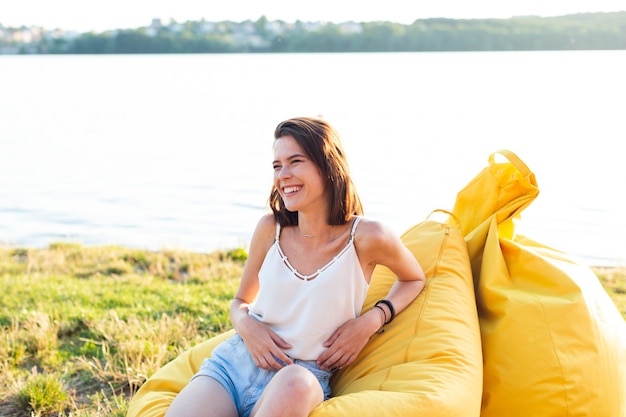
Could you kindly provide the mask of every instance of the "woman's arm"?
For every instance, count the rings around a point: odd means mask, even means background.
[[[355,244],[359,258],[369,280],[374,267],[378,264],[386,266],[397,276],[397,281],[393,284],[385,299],[390,305],[384,303],[364,313],[356,319],[350,320],[338,328],[324,345],[329,349],[318,358],[318,365],[326,369],[341,368],[347,366],[354,361],[371,336],[391,320],[393,316],[401,313],[420,293],[423,289],[425,284],[425,275],[419,263],[408,249],[404,245],[398,236],[380,223],[363,219],[359,225],[355,238]]]
[[[387,321],[391,319],[392,313],[399,314],[420,294],[425,285],[425,276],[421,266],[414,256],[402,242],[399,237],[389,229],[377,222],[367,222],[367,233],[361,243],[363,255],[368,259],[368,265],[382,265],[388,268],[396,275],[397,279],[384,299],[390,303],[391,307],[384,302],[378,305],[385,310]]]
[[[272,215],[266,215],[259,221],[252,237],[248,256],[240,284],[230,307],[230,316],[231,324],[244,341],[246,346],[257,366],[266,369],[280,369],[283,365],[275,360],[277,358],[290,365],[293,361],[280,349],[289,349],[291,346],[278,336],[266,326],[257,320],[249,316],[249,306],[255,299],[259,290],[259,278],[258,274],[267,252],[273,243],[275,236],[275,222]]]

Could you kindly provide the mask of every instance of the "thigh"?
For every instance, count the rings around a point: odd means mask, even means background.
[[[187,417],[191,416],[204,417],[237,417],[238,413],[231,396],[225,388],[217,381],[211,377],[203,376],[198,376],[191,381],[176,397],[166,412],[165,417]]]

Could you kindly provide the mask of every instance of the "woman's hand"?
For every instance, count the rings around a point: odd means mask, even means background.
[[[382,327],[383,322],[380,316],[374,308],[356,319],[349,320],[338,328],[328,340],[322,345],[328,348],[317,360],[317,365],[323,369],[328,370],[342,369],[351,364],[357,357],[370,338],[376,331]]]
[[[280,349],[290,349],[292,346],[286,342],[264,324],[249,316],[245,316],[239,320],[237,327],[237,331],[242,338],[256,365],[263,369],[274,370],[278,370],[287,365],[293,364],[293,361]]]

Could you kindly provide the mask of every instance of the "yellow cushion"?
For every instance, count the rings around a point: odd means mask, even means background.
[[[453,211],[461,220],[474,275],[484,357],[484,389],[481,417],[574,416],[626,416],[626,326],[620,313],[591,270],[562,252],[515,233],[514,219],[537,197],[539,190],[534,174],[513,152],[499,151],[509,161],[497,162],[493,153],[489,158],[489,163],[458,195]]]
[[[488,244],[485,251],[479,293],[479,306],[484,352],[484,395],[481,416],[486,417],[567,416],[626,416],[626,327],[620,313],[592,271],[565,254],[517,234],[513,239],[499,237],[499,246]],[[506,273],[500,274],[504,266]]]
[[[334,376],[332,382],[334,397],[320,405],[310,416],[316,417],[393,416],[404,417],[412,415],[443,416],[479,416],[482,387],[482,359],[479,328],[470,267],[466,245],[459,230],[446,224],[429,220],[415,226],[402,236],[403,241],[421,263],[427,276],[427,285],[422,294],[386,328],[382,335],[374,335],[354,363]],[[163,415],[169,404],[190,378],[213,347],[231,332],[194,347],[164,367],[145,383],[131,401],[128,416],[154,417]],[[396,278],[385,267],[376,267],[363,311],[370,309],[377,300],[384,298]]]

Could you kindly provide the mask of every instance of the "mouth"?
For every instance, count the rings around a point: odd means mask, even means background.
[[[283,195],[286,196],[286,197],[296,193],[303,187],[299,186],[288,186],[283,188]]]

